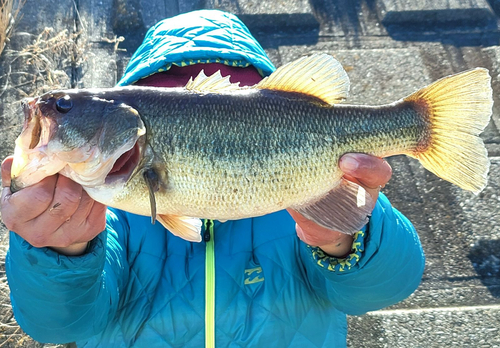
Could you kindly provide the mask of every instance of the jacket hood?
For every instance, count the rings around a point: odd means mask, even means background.
[[[230,66],[241,67],[254,66],[263,77],[272,73],[276,69],[260,45],[250,33],[247,27],[234,15],[216,10],[201,10],[183,14],[163,20],[148,30],[141,46],[136,50],[129,63],[122,78],[118,83],[119,86],[130,85],[141,79],[159,72],[167,71],[172,65],[184,66],[202,63],[220,63]]]

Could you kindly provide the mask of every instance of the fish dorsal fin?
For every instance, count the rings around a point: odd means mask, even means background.
[[[210,92],[215,93],[240,89],[239,83],[230,83],[230,77],[228,76],[223,77],[219,70],[210,76],[206,76],[206,75],[202,69],[194,81],[191,77],[185,87],[188,90],[198,92]]]
[[[339,103],[347,98],[350,86],[349,79],[341,64],[331,56],[326,54],[315,54],[310,56],[301,58],[285,65],[277,69],[274,73],[267,77],[257,84],[256,88],[300,93],[309,95],[318,98],[331,105]]]

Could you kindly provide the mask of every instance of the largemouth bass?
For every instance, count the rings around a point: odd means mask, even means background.
[[[343,154],[351,152],[365,153],[381,157],[403,154],[416,158],[430,171],[466,190],[478,193],[485,187],[489,165],[486,149],[479,135],[489,122],[493,104],[490,77],[486,69],[478,68],[444,78],[396,102],[383,106],[339,105],[348,95],[349,79],[341,64],[329,55],[321,54],[302,58],[280,68],[255,86],[242,88],[217,74],[207,77],[202,73],[183,88],[128,87],[104,89],[58,90],[24,101],[25,122],[22,132],[16,141],[11,188],[13,192],[38,182],[47,176],[59,173],[82,185],[92,198],[106,205],[141,215],[151,215],[173,233],[189,240],[200,241],[201,218],[228,220],[257,216],[292,207],[325,227],[352,234],[364,224],[374,204],[360,187],[343,181],[338,161]],[[350,216],[354,210],[360,216]]]

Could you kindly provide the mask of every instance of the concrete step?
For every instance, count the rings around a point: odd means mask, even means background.
[[[459,307],[427,308],[407,310],[383,310],[369,313],[359,317],[348,317],[349,326],[348,347],[395,348],[425,348],[441,348],[445,347],[462,348],[487,348],[500,347],[500,304],[495,305]]]
[[[309,0],[272,1],[250,0],[206,0],[205,6],[209,9],[216,9],[230,12],[235,14],[247,25],[251,32],[260,32],[264,31],[268,32],[277,31],[283,32],[294,31],[308,32],[319,29],[319,23],[315,17]]]
[[[413,24],[430,23],[434,25],[454,23],[461,25],[483,25],[491,23],[495,18],[494,13],[486,0],[472,0],[468,1],[454,0],[450,1],[446,0],[425,0],[421,1],[399,0],[378,0],[377,7],[382,22],[387,25],[394,24]]]

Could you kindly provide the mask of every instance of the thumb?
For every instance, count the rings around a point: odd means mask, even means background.
[[[2,187],[10,187],[11,181],[11,171],[13,159],[13,156],[8,156],[10,157],[5,158],[2,163],[1,166],[1,179]]]
[[[349,180],[356,182],[367,189],[377,189],[380,187],[384,187],[390,179],[392,174],[392,170],[389,164],[384,159],[365,154],[357,153],[350,153],[341,157],[339,164],[340,168],[346,175]],[[356,180],[352,180],[353,177]]]

